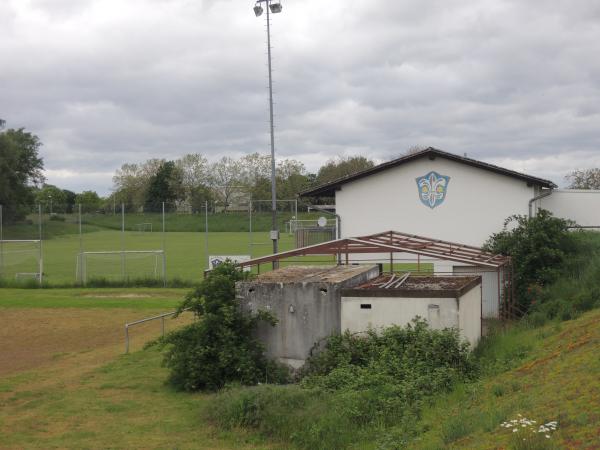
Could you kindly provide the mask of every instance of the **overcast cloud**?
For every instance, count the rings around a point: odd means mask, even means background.
[[[336,155],[362,154],[381,161],[397,156],[413,145],[432,146],[544,177],[563,185],[566,172],[577,168],[600,167],[600,3],[596,0],[450,0],[408,0],[404,1],[360,0],[283,0],[283,13],[273,16],[274,65],[277,155],[302,160],[310,171]],[[269,151],[265,22],[254,17],[252,0],[0,0],[0,115],[10,127],[25,127],[40,137],[48,182],[77,191],[93,188],[104,195],[111,190],[113,172],[125,162],[138,162],[154,157],[174,158],[196,151],[214,160],[220,156]]]

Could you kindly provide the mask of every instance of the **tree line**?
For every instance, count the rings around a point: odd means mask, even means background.
[[[269,200],[271,196],[271,156],[257,153],[248,154],[237,158],[226,156],[211,163],[206,156],[199,153],[187,154],[176,160],[150,159],[141,163],[125,163],[115,172],[111,194],[103,198],[91,189],[77,193],[46,183],[43,173],[44,166],[39,151],[42,144],[38,137],[22,128],[6,130],[4,121],[0,119],[0,203],[3,207],[4,220],[16,220],[25,216],[33,204],[41,204],[48,213],[73,213],[77,205],[81,205],[83,212],[112,212],[117,205],[124,204],[127,211],[161,211],[163,201],[168,210],[183,209],[193,212],[201,211],[206,202],[222,211],[227,211],[238,205],[247,204],[248,200]],[[292,199],[303,190],[326,183],[374,166],[374,162],[362,155],[330,159],[315,172],[308,172],[301,161],[293,159],[278,159],[276,167],[277,199]],[[565,177],[570,189],[600,189],[600,168],[573,171]],[[413,153],[417,147],[411,147],[406,153]],[[330,203],[333,199],[321,199]]]
[[[172,161],[161,159],[150,159],[140,164],[127,163],[122,165],[113,178],[113,192],[111,196],[115,203],[123,203],[128,210],[140,210],[153,211],[161,208],[163,202],[173,208],[180,206],[188,207],[193,211],[200,211],[207,201],[211,206],[218,205],[220,210],[226,211],[236,205],[247,204],[250,199],[259,200],[267,200],[271,198],[271,156],[254,153],[235,158],[226,156],[212,163],[203,154],[186,154],[179,159]],[[300,191],[374,166],[373,161],[361,156],[332,159],[321,167],[317,173],[309,173],[302,162],[294,159],[281,159],[277,161],[275,174],[278,199],[294,199]]]

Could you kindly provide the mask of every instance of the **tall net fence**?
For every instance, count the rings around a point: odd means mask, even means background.
[[[226,209],[217,203],[206,202],[202,205],[192,208],[184,204],[164,203],[137,208],[117,203],[101,209],[84,205],[48,203],[21,207],[17,210],[5,205],[0,207],[0,279],[5,282],[32,279],[52,285],[97,284],[138,280],[140,285],[187,284],[200,281],[211,264],[210,260],[250,258],[271,254],[273,250],[270,232],[272,228],[272,205],[270,200],[248,199]],[[279,231],[278,251],[291,250],[299,245],[297,232],[309,225],[314,226],[322,213],[309,211],[295,200],[277,200],[277,227]],[[333,234],[327,234],[318,239],[328,240]]]

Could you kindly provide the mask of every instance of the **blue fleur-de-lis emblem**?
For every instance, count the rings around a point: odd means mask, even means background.
[[[448,176],[441,175],[434,171],[432,171],[421,177],[416,178],[417,185],[419,190],[419,197],[422,203],[432,209],[444,202],[450,177]]]

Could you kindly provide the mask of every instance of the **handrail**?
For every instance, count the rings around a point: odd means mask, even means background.
[[[165,325],[164,321],[165,317],[171,316],[179,313],[187,311],[191,309],[191,306],[180,311],[176,311],[165,313],[155,316],[142,319],[129,323],[125,323],[125,353],[128,354],[129,352],[129,327],[157,319],[161,319],[161,328],[162,336],[166,335],[165,334]]]

